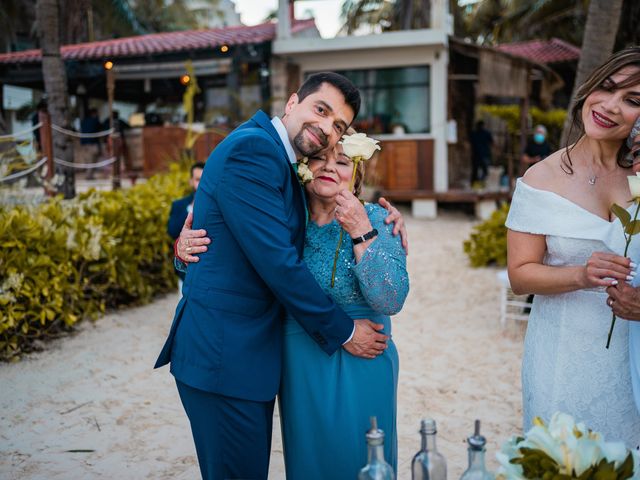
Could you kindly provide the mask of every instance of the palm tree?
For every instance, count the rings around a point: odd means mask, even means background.
[[[577,71],[571,98],[573,99],[579,86],[583,84],[587,77],[610,56],[613,50],[619,25],[622,8],[623,0],[590,0],[589,8]],[[562,137],[562,144],[572,143],[576,138],[569,138],[571,116],[568,115],[564,125]],[[571,111],[573,100],[568,110]]]
[[[615,50],[619,50],[631,45],[640,45],[640,28],[638,28],[638,19],[640,19],[640,3],[636,0],[623,0],[622,13],[620,19],[620,24],[618,28],[618,34],[616,40],[616,45]]]
[[[368,25],[372,31],[404,30],[426,28],[430,27],[430,2],[425,0],[345,0],[341,9],[341,18],[345,21],[341,31],[351,34],[359,28]]]
[[[42,69],[46,94],[48,99],[48,106],[51,117],[52,123],[69,128],[69,105],[67,89],[67,78],[64,63],[61,57],[60,48],[60,6],[58,0],[38,0],[36,7],[36,18],[38,35],[42,51]],[[68,162],[73,162],[73,147],[69,137],[53,130],[53,146],[54,158],[60,158]],[[62,186],[62,192],[65,198],[71,198],[75,196],[75,177],[72,169],[64,168],[64,182]]]
[[[483,43],[492,44],[522,40],[557,37],[576,45],[580,44],[588,6],[588,0],[484,0],[477,3],[468,14],[466,20],[467,28],[471,36],[479,40]]]

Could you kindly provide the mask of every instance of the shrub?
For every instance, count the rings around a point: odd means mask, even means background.
[[[465,252],[468,256],[473,267],[481,267],[493,264],[500,266],[506,266],[507,262],[507,244],[506,237],[507,231],[505,223],[509,209],[509,205],[505,203],[499,209],[494,212],[488,220],[475,226],[471,234],[469,239],[465,241],[463,247]]]
[[[171,240],[165,232],[171,201],[186,194],[188,173],[174,166],[170,173],[153,177],[146,183],[124,190],[104,192],[90,191],[72,200],[56,198],[37,206],[19,206],[0,210],[0,359],[17,359],[20,354],[37,348],[41,340],[62,334],[84,318],[95,319],[108,308],[149,302],[155,295],[175,288],[175,277],[173,273]]]

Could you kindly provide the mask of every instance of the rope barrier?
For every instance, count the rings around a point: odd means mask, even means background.
[[[41,122],[28,129],[15,133],[7,135],[0,135],[0,140],[15,138],[34,131],[38,129],[42,126]]]
[[[71,168],[80,169],[89,169],[100,168],[106,166],[115,162],[118,157],[113,157],[94,163],[78,163],[68,162],[62,159],[54,158],[54,162],[59,165]]]
[[[114,128],[112,128],[102,131],[94,133],[82,133],[69,130],[54,124],[52,124],[51,127],[52,129],[64,134],[75,137],[80,138],[97,138],[107,136],[114,132]]]
[[[5,177],[0,178],[0,182],[4,182],[25,176],[31,173],[39,168],[46,163],[48,157],[43,157],[37,164],[30,168],[22,171],[11,174]]]

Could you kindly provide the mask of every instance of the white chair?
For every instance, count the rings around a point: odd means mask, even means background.
[[[511,291],[507,270],[500,270],[497,274],[501,289],[500,296],[500,322],[503,329],[506,326],[507,320],[510,319],[517,321],[528,321],[529,314],[525,312],[526,307],[530,309],[532,304],[526,300],[528,296],[517,296]]]

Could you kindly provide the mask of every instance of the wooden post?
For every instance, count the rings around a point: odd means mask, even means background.
[[[114,143],[114,131],[107,137],[107,149],[108,155],[117,157],[113,164],[112,175],[112,188],[115,190],[121,188],[120,169],[120,150],[117,144]],[[108,101],[109,129],[115,129],[113,118],[113,105],[115,85],[115,75],[112,67],[106,71]]]
[[[528,131],[529,100],[531,88],[531,69],[527,68],[526,90],[525,95],[521,100],[520,105],[520,135],[519,150],[517,154],[518,176],[524,174],[521,162],[521,157],[525,150],[527,145]]]
[[[47,158],[47,171],[46,180],[50,182],[54,175],[55,164],[54,164],[53,141],[50,115],[48,111],[40,110],[38,114],[39,123],[41,123],[39,138],[40,138],[40,146],[42,154]],[[44,187],[46,195],[53,196],[55,193],[54,189],[48,188],[46,182]]]

